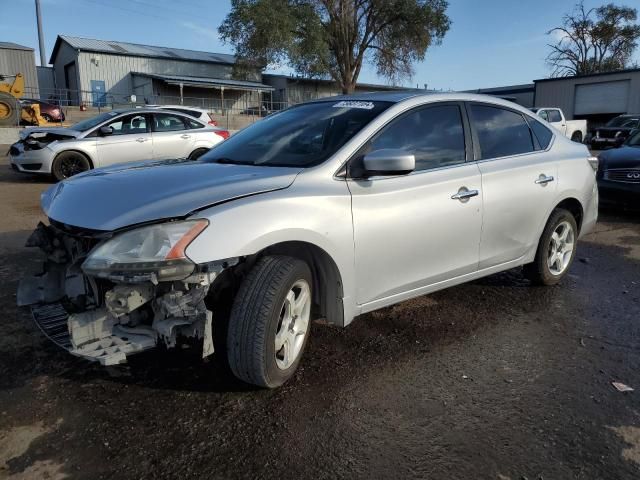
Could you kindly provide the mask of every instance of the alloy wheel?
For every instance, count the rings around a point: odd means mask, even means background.
[[[287,294],[283,303],[277,328],[275,338],[275,356],[276,364],[280,370],[287,370],[296,360],[300,353],[304,345],[306,336],[308,331],[311,305],[311,291],[308,283],[304,280],[298,280],[293,285]]]

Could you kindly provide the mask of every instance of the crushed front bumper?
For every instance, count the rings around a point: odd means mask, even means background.
[[[40,224],[27,241],[27,246],[38,246],[48,255],[42,273],[22,279],[18,287],[17,300],[19,306],[31,306],[34,321],[46,336],[59,346],[78,356],[107,365],[125,363],[128,356],[153,348],[161,343],[171,348],[184,339],[198,339],[202,341],[202,358],[213,354],[212,312],[207,309],[204,300],[214,279],[226,267],[214,264],[203,266],[186,279],[178,282],[159,282],[143,281],[136,283],[114,282],[85,276],[80,266],[88,254],[100,241],[96,238],[68,235],[53,227]]]

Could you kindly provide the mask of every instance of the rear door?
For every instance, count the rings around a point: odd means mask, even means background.
[[[465,135],[465,120],[462,105],[455,103],[442,103],[416,108],[404,114],[385,127],[350,161],[355,167],[350,169],[348,184],[352,197],[352,209],[354,233],[358,304],[369,304],[366,311],[408,297],[418,289],[477,270],[482,214],[481,177],[475,162],[467,162],[472,158],[470,135]],[[356,167],[365,153],[386,148],[402,149],[416,156],[416,169],[411,174],[360,178]]]
[[[98,130],[96,133],[96,141],[98,158],[101,166],[105,166],[120,163],[138,161],[151,160],[153,155],[151,136],[149,129],[147,114],[130,114],[119,117],[105,125],[111,128],[112,132],[110,135],[101,136]]]
[[[554,133],[532,117],[529,122],[522,113],[508,108],[491,104],[471,103],[468,107],[476,144],[480,157],[478,164],[482,175],[483,207],[484,211],[480,251],[479,269],[486,268],[518,259],[537,243],[541,228],[556,198],[557,176],[557,166],[552,154],[548,149]],[[534,125],[536,130],[541,128],[539,136],[531,130]]]
[[[155,112],[151,114],[153,118],[152,124],[153,134],[153,155],[155,159],[165,159],[186,158],[193,151],[194,141],[194,134],[190,132],[184,116],[180,114],[171,112]]]

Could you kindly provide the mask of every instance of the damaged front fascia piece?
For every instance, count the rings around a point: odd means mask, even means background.
[[[161,342],[170,348],[176,346],[179,338],[197,338],[203,341],[203,359],[213,353],[212,322],[212,312],[207,309],[204,300],[214,279],[226,268],[238,262],[237,258],[202,266],[185,280],[159,283],[151,281],[140,283],[109,282],[85,276],[79,267],[97,242],[64,234],[52,227],[40,224],[28,240],[27,245],[40,247],[47,255],[43,274],[24,278],[18,288],[18,305],[33,305],[59,302],[66,306],[65,310],[75,312],[68,315],[67,323],[71,353],[107,365],[125,363],[128,355],[151,349]]]

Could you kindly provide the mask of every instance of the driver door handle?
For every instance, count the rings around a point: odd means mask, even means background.
[[[180,138],[185,139],[189,139],[191,136],[187,134],[184,134],[180,136],[182,137]]]

